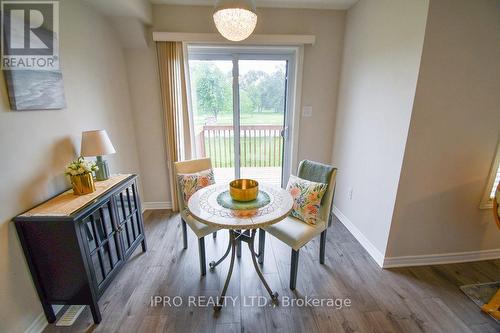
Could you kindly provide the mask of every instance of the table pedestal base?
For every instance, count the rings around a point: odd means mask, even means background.
[[[246,242],[250,251],[253,265],[259,277],[274,303],[278,305],[278,293],[272,291],[264,277],[257,263],[257,258],[259,255],[254,252],[254,243],[256,232],[255,228],[242,232],[233,230],[229,230],[229,243],[225,253],[217,262],[213,261],[209,263],[210,270],[214,270],[216,266],[220,264],[229,254],[231,251],[231,259],[229,268],[225,283],[217,305],[213,307],[215,311],[220,311],[222,307],[223,302],[232,274],[238,243],[241,247],[241,242]]]

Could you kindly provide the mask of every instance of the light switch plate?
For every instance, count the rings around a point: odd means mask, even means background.
[[[312,115],[313,110],[312,106],[303,106],[302,115],[304,117],[311,117]]]

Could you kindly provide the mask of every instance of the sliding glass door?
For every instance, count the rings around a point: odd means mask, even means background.
[[[212,159],[216,180],[220,182],[226,182],[236,178],[251,178],[263,182],[279,185],[288,179],[291,155],[287,129],[291,123],[291,96],[294,62],[293,53],[288,49],[258,49],[193,46],[188,48],[192,119],[195,142],[195,150],[198,157],[206,156]]]
[[[232,85],[233,75],[233,60],[193,60],[189,59],[189,66],[191,89],[191,105],[196,157],[211,157],[216,180],[226,182],[234,178],[235,160],[235,153],[234,144],[235,140]]]

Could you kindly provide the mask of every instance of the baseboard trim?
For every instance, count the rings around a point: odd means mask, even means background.
[[[44,313],[42,311],[35,319],[31,324],[25,331],[25,333],[40,333],[47,327],[48,323]],[[63,305],[54,305],[53,307],[54,309],[54,313],[57,315],[59,311],[63,308]]]
[[[386,268],[405,267],[430,265],[447,264],[469,262],[487,260],[500,259],[500,249],[494,249],[492,250],[485,250],[477,251],[461,252],[438,254],[394,257],[388,257],[384,259],[383,267]]]
[[[48,324],[44,313],[42,311],[42,313],[38,315],[34,321],[31,324],[25,331],[25,333],[39,333],[43,331]]]
[[[333,204],[333,213],[349,231],[370,255],[380,267],[383,267],[384,261],[384,256],[366,237],[338,208]]]
[[[390,257],[385,257],[341,211],[334,205],[333,208],[333,212],[341,222],[357,240],[381,268],[386,268],[407,267],[433,265],[458,263],[478,261],[487,260],[500,259],[500,249],[461,252],[437,254],[408,256]]]
[[[142,210],[143,212],[147,210],[157,210],[168,209],[172,209],[172,203],[170,202],[143,202],[142,205]]]

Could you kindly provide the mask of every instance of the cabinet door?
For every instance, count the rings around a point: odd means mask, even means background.
[[[112,207],[111,203],[108,199],[102,206],[87,217],[83,219],[81,229],[84,234],[84,237],[87,241],[90,259],[91,271],[99,289],[101,288],[106,280],[111,274],[123,261],[124,256],[119,245],[120,244],[118,231],[113,220]]]
[[[125,255],[126,256],[130,255],[136,244],[142,240],[143,231],[142,216],[139,207],[139,200],[135,183],[131,183],[128,187],[124,188],[121,192],[117,194],[114,198],[117,211],[119,230],[121,234],[122,242]]]

